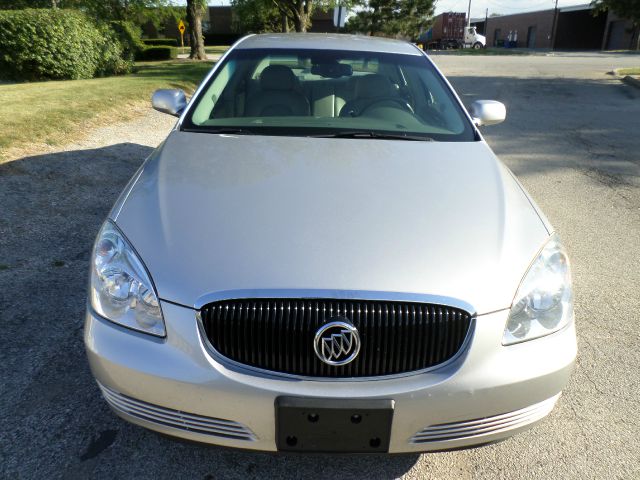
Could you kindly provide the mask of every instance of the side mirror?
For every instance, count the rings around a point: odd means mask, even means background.
[[[179,117],[187,105],[187,101],[185,93],[181,90],[177,89],[160,89],[155,91],[152,97],[152,106],[155,110],[175,116]]]
[[[469,112],[474,122],[478,127],[488,125],[493,125],[498,124],[504,121],[506,117],[506,108],[504,104],[500,102],[492,100],[475,100],[470,106]]]

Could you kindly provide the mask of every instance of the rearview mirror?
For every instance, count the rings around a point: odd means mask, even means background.
[[[152,97],[152,106],[155,110],[175,116],[179,117],[187,105],[187,101],[185,93],[181,90],[177,89],[160,89],[155,91]]]
[[[498,124],[504,121],[506,117],[506,108],[504,104],[500,102],[492,100],[476,100],[470,105],[469,112],[474,122],[478,127],[488,125],[493,125]]]

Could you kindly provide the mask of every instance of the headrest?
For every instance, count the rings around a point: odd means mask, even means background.
[[[296,78],[294,73],[289,67],[282,65],[270,65],[263,70],[260,76],[260,85],[263,90],[292,90],[296,85]]]
[[[393,91],[391,82],[386,76],[375,74],[369,74],[369,75],[358,77],[355,93],[357,98],[366,98],[387,97],[391,96]]]

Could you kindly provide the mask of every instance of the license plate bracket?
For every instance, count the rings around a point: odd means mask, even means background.
[[[394,409],[394,401],[385,399],[362,400],[358,399],[337,399],[294,397],[278,397],[275,403],[276,425],[276,441],[278,450],[286,451],[338,453],[379,453],[388,452]]]

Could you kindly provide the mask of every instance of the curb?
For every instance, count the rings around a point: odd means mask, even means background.
[[[627,84],[636,88],[640,89],[640,79],[632,77],[627,75],[621,79],[621,81]]]

